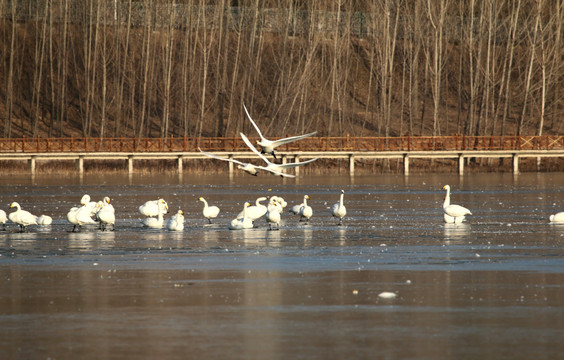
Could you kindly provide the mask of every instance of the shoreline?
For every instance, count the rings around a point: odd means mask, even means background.
[[[404,173],[403,159],[359,159],[355,161],[354,175],[379,174],[400,174]],[[458,159],[410,159],[409,172],[413,174],[440,173],[450,174],[458,172]],[[465,173],[512,173],[512,160],[508,158],[467,158],[465,162]],[[349,174],[349,161],[345,159],[321,159],[300,168],[300,175],[309,174],[321,175],[330,173],[342,175]],[[183,162],[182,173],[211,174],[229,174],[229,165],[223,162],[205,159],[192,159]],[[536,158],[520,158],[519,171],[527,173],[536,172],[559,172],[564,171],[564,158],[545,158],[538,162]],[[153,160],[136,160],[133,174],[161,173],[166,174],[178,174],[177,161],[168,159],[157,159]],[[74,162],[69,160],[44,160],[35,162],[35,175],[59,173],[65,175],[79,175],[79,170]],[[84,160],[83,167],[83,173],[128,173],[128,167],[127,160]],[[30,166],[26,161],[0,160],[0,167],[5,175],[17,175],[30,174]],[[235,168],[234,173],[241,172]],[[291,169],[288,173],[294,173]]]

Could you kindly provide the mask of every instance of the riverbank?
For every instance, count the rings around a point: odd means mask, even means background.
[[[360,159],[355,161],[355,174],[399,174],[404,172],[403,159]],[[464,171],[471,173],[512,172],[512,158],[470,158],[465,160]],[[458,173],[458,159],[410,159],[409,169],[410,173]],[[349,159],[320,159],[300,168],[300,175],[311,174],[349,174]],[[194,174],[229,174],[228,164],[219,161],[204,159],[183,160],[182,172]],[[519,164],[519,172],[557,172],[564,171],[564,158],[557,157],[553,158],[542,158],[539,164],[536,158],[521,158]],[[160,159],[154,160],[136,160],[133,173],[138,174],[154,173],[171,174],[178,174],[178,160]],[[82,170],[86,173],[128,173],[128,167],[127,160],[84,160]],[[75,174],[78,170],[74,161],[66,160],[42,160],[35,163],[35,174]],[[4,174],[25,174],[30,173],[30,167],[27,161],[0,161],[0,168]]]

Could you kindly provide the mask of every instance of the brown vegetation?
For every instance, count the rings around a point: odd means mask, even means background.
[[[535,0],[496,1],[490,0],[425,0],[254,1],[151,0],[87,1],[79,0],[13,0],[0,3],[0,137],[152,137],[233,136],[243,131],[254,134],[242,111],[243,101],[266,134],[292,134],[317,130],[321,136],[367,136],[430,135],[538,135],[562,133],[564,112],[563,1]]]

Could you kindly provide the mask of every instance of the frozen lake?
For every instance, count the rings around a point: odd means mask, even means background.
[[[13,223],[0,233],[0,352],[5,359],[116,359],[131,358],[328,359],[332,358],[437,359],[557,359],[564,351],[564,225],[549,224],[548,216],[564,209],[564,173],[527,173],[516,176],[509,174],[468,174],[463,177],[451,174],[348,176],[314,176],[288,180],[270,176],[167,176],[107,176],[90,174],[83,177],[0,177],[0,204],[7,213],[12,200],[36,215],[47,214],[55,219],[50,227],[31,226],[21,234]],[[288,208],[301,202],[306,193],[314,213],[309,225],[298,223],[298,217],[284,213],[280,231],[269,231],[263,219],[252,230],[229,231],[226,224],[240,212],[245,201],[253,203],[258,196],[279,195],[288,202]],[[116,210],[116,231],[101,232],[92,226],[74,234],[65,214],[87,193],[96,201],[109,195]],[[161,196],[169,203],[169,216],[183,209],[186,219],[184,232],[143,229],[137,206]],[[451,184],[451,202],[469,208],[473,213],[463,225],[444,224],[441,211],[445,184]],[[338,201],[341,188],[345,191],[346,218],[342,227],[330,216],[329,207]],[[203,218],[200,195],[222,210],[212,225]],[[384,291],[398,295],[392,300],[378,297]]]

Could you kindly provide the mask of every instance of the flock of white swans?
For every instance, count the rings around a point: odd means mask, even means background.
[[[295,177],[295,175],[286,173],[286,170],[307,164],[317,160],[316,158],[301,162],[282,164],[273,163],[262,154],[272,155],[276,159],[275,147],[315,135],[316,132],[274,140],[266,139],[243,104],[246,115],[257,132],[260,138],[257,143],[262,151],[256,149],[245,134],[240,133],[243,140],[248,147],[265,162],[265,165],[256,165],[222,157],[199,150],[205,155],[212,158],[236,163],[238,168],[251,175],[256,176],[262,170],[278,176],[287,177]],[[259,197],[254,205],[245,202],[242,210],[228,225],[229,229],[234,230],[254,228],[256,220],[264,217],[269,226],[269,230],[276,230],[280,228],[281,215],[287,205],[286,201],[277,195],[270,197]],[[83,195],[79,206],[72,207],[67,214],[67,219],[75,231],[85,225],[98,225],[101,230],[109,229],[114,230],[116,217],[114,208],[109,197],[104,197],[102,201],[93,202],[89,195]],[[182,231],[184,227],[184,212],[180,210],[168,219],[165,225],[164,216],[168,211],[168,206],[164,198],[147,202],[139,207],[139,213],[147,217],[141,221],[145,228],[160,229],[164,227],[171,231]],[[0,210],[0,223],[5,231],[7,221],[18,224],[21,231],[25,231],[26,226],[35,225],[47,226],[52,224],[52,218],[46,215],[36,216],[22,209],[19,203],[13,202],[9,208],[17,208],[7,216],[5,211]],[[472,215],[470,210],[462,206],[450,203],[450,185],[445,185],[446,194],[443,205],[444,219],[445,223],[461,224],[468,215]],[[313,214],[313,208],[308,205],[309,195],[304,195],[302,203],[290,207],[289,212],[300,217],[300,222],[308,223]],[[341,190],[339,202],[334,204],[330,209],[331,215],[339,220],[338,225],[342,225],[343,219],[347,213],[344,203],[344,190]],[[209,206],[204,197],[197,199],[204,203],[203,216],[210,222],[219,215],[220,209],[216,206]],[[557,223],[564,223],[564,211],[550,216],[550,222]],[[267,206],[261,203],[268,200]]]
[[[278,196],[258,197],[253,205],[246,201],[243,205],[243,210],[226,226],[231,230],[249,229],[257,226],[256,222],[263,217],[270,230],[279,230],[282,216],[288,204],[282,197]],[[79,230],[86,225],[96,225],[101,230],[114,230],[116,220],[114,208],[109,197],[104,197],[102,201],[94,202],[87,193],[81,198],[79,206],[72,207],[68,212],[66,217],[69,224],[73,226],[72,232]],[[164,215],[168,213],[168,204],[163,198],[146,202],[138,208],[138,212],[145,217],[141,222],[144,228],[157,229],[165,228],[171,231],[184,231],[184,212],[180,209],[165,222]],[[52,217],[46,215],[36,216],[22,209],[19,203],[13,202],[9,207],[17,209],[7,215],[4,210],[0,210],[0,223],[5,231],[7,222],[18,224],[20,232],[24,232],[28,225],[50,226],[52,222]],[[462,206],[450,203],[450,186],[446,185],[442,188],[447,191],[443,204],[444,223],[459,224],[465,220],[467,215],[472,215],[470,210]],[[304,195],[303,202],[290,207],[288,213],[299,217],[299,222],[303,222],[307,225],[313,214],[313,208],[306,202],[310,199],[308,195]],[[344,190],[341,190],[339,200],[330,209],[330,214],[339,221],[336,225],[342,225],[347,212],[344,202]],[[197,199],[203,203],[202,215],[211,224],[213,219],[217,218],[220,212],[219,207],[209,204],[202,196]],[[549,217],[551,223],[564,223],[564,212],[560,212]]]

